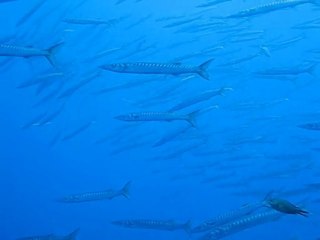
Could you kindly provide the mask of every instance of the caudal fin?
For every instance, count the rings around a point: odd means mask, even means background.
[[[269,48],[265,46],[260,46],[260,53],[261,55],[265,55],[267,57],[271,57],[271,53]]]
[[[298,214],[304,216],[304,217],[308,217],[309,216],[309,212],[302,209],[301,209]]]
[[[263,199],[261,203],[261,206],[268,207],[270,207],[269,201],[271,200],[273,195],[274,195],[274,190],[272,190],[268,192]]]
[[[191,220],[189,220],[183,225],[183,229],[187,232],[185,233],[191,234],[192,227],[192,223]]]
[[[121,190],[121,194],[126,198],[129,199],[130,197],[130,191],[131,181],[130,181],[126,183]]]
[[[316,69],[318,64],[316,63],[315,63],[311,65],[307,68],[307,73],[313,76],[315,76]]]
[[[214,59],[210,59],[199,66],[198,69],[197,73],[203,78],[207,80],[210,80],[210,78],[209,74],[207,70],[212,61],[214,61]]]
[[[65,237],[64,240],[75,240],[80,230],[80,228],[78,228],[76,229]]]
[[[56,67],[58,65],[56,64],[55,55],[56,53],[64,43],[62,42],[60,42],[52,46],[48,49],[47,48],[48,55],[46,57],[52,66]]]
[[[188,114],[186,119],[192,126],[196,128],[196,117],[200,111],[201,110],[197,110]]]

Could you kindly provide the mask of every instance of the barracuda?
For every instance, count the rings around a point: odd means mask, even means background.
[[[127,220],[113,221],[112,224],[115,225],[127,228],[147,229],[160,230],[170,231],[179,230],[184,230],[187,232],[189,232],[191,226],[191,222],[189,220],[185,223],[178,223],[172,220],[160,220],[140,219],[136,219],[134,220]]]
[[[168,122],[175,121],[180,121],[178,120],[186,121],[192,125],[194,127],[196,126],[195,122],[195,118],[196,114],[200,111],[194,111],[194,112],[184,115],[179,114],[170,112],[143,112],[131,113],[123,115],[116,116],[115,119],[123,121],[136,122],[140,121],[144,122],[151,121],[160,121],[160,122],[164,121]]]
[[[193,233],[197,233],[204,232],[228,223],[247,216],[252,213],[256,211],[262,207],[262,204],[259,202],[252,204],[246,205],[242,207],[218,216],[212,219],[208,220],[197,226],[190,231]]]
[[[122,196],[126,197],[124,198],[129,198],[129,190],[131,183],[132,182],[127,182],[122,189],[118,190],[112,190],[112,189],[104,191],[96,192],[92,192],[77,194],[70,195],[62,198],[58,200],[59,202],[70,203],[76,203],[93,201],[106,200],[110,200],[117,197]]]
[[[39,236],[35,236],[19,238],[16,240],[75,240],[78,234],[80,229],[77,229],[75,230],[69,234],[65,236],[58,236],[54,234],[45,235]]]
[[[127,63],[119,63],[102,65],[100,68],[110,71],[122,73],[147,74],[167,74],[171,75],[192,74],[196,74],[200,75],[203,79],[209,80],[209,75],[207,69],[213,60],[211,59],[198,66],[187,65],[183,65],[180,63],[149,63],[145,62]]]
[[[54,59],[54,55],[58,49],[62,46],[63,43],[58,43],[49,48],[44,50],[42,49],[33,48],[29,47],[24,47],[16,46],[12,45],[0,44],[0,56],[13,57],[23,57],[25,58],[42,56],[47,58],[51,65],[56,66],[55,60]]]
[[[210,232],[202,237],[201,240],[216,240],[221,239],[228,236],[244,230],[255,226],[269,222],[275,221],[279,219],[284,215],[274,210],[271,211],[267,211],[248,216],[235,221],[231,222],[219,227],[215,228]]]
[[[222,96],[223,96],[226,91],[233,91],[233,89],[231,88],[221,88],[219,89],[209,90],[201,93],[201,94],[198,95],[181,102],[175,106],[170,109],[169,112],[174,112],[180,110],[198,103],[202,102],[219,95]]]
[[[257,15],[264,14],[271,12],[288,8],[292,8],[301,5],[307,4],[311,4],[320,5],[320,0],[280,0],[261,5],[241,11],[235,14],[230,15],[225,18],[236,18],[249,17]]]

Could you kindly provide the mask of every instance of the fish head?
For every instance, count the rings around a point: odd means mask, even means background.
[[[113,71],[117,72],[121,72],[125,71],[127,67],[126,64],[122,63],[116,63],[114,64],[109,64],[103,65],[99,68],[101,68],[105,70]]]
[[[123,121],[138,121],[139,119],[139,114],[135,113],[128,113],[130,114],[119,115],[115,117],[115,119]]]

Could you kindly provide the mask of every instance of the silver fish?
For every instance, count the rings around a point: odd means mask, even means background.
[[[124,73],[147,74],[168,74],[172,75],[191,74],[196,74],[200,75],[203,79],[209,80],[209,75],[207,69],[213,60],[211,59],[198,66],[183,65],[180,63],[150,63],[146,62],[126,63],[121,63],[109,64],[101,66],[102,69],[115,72]]]
[[[77,229],[75,230],[69,234],[65,236],[58,236],[54,234],[44,235],[38,236],[34,236],[19,238],[16,240],[75,240],[78,234],[80,229]]]
[[[197,6],[198,8],[209,7],[215,6],[220,4],[223,3],[232,1],[230,0],[213,0],[215,1],[210,1],[206,3],[204,3],[200,5]]]
[[[0,3],[3,3],[17,1],[15,0],[0,0]]]
[[[34,48],[28,47],[24,47],[16,46],[12,45],[0,44],[0,56],[15,57],[26,57],[24,58],[40,56],[46,57],[52,66],[56,66],[55,59],[54,61],[54,56],[57,50],[61,47],[63,43],[61,42],[60,42],[45,50],[41,49]]]
[[[245,205],[240,208],[234,210],[218,216],[212,219],[206,221],[192,229],[192,233],[197,233],[204,232],[231,222],[235,221],[251,214],[259,209],[263,206],[260,201],[259,203]]]
[[[305,64],[303,65],[286,68],[279,68],[271,69],[263,71],[259,71],[255,73],[256,75],[261,76],[294,76],[302,74],[307,74],[314,75],[316,70],[317,64],[319,63],[316,63],[312,64]]]
[[[215,228],[210,232],[202,237],[201,239],[204,240],[217,240],[239,232],[252,227],[266,223],[278,220],[282,217],[282,214],[274,210],[270,211],[269,209],[268,211],[266,211],[247,216],[235,221],[226,224],[219,227]]]
[[[122,196],[128,199],[129,197],[129,193],[131,182],[132,181],[128,181],[120,190],[112,190],[112,189],[104,191],[96,192],[91,192],[76,194],[70,195],[62,198],[58,200],[59,202],[68,203],[76,203],[93,201],[106,200],[110,200],[117,197]]]
[[[175,106],[170,109],[169,112],[174,112],[185,108],[193,105],[210,99],[216,96],[223,96],[225,92],[229,90],[231,91],[234,89],[230,88],[221,88],[219,89],[209,90],[202,93],[196,96],[185,100],[181,102]]]
[[[135,220],[125,220],[113,221],[112,224],[115,225],[127,228],[147,229],[160,230],[170,231],[179,230],[184,230],[188,233],[191,227],[191,223],[192,222],[188,221],[185,223],[178,223],[172,220],[159,220],[141,219],[137,219]]]
[[[106,25],[111,26],[116,23],[117,23],[117,19],[106,20],[100,19],[90,19],[72,18],[66,18],[62,20],[62,21],[66,23],[78,25]]]
[[[252,8],[246,9],[235,14],[230,15],[225,18],[238,18],[249,17],[257,15],[265,14],[271,12],[294,7],[305,4],[312,4],[319,5],[320,1],[318,0],[276,0],[276,1],[257,6]]]
[[[307,123],[299,125],[297,126],[300,128],[306,129],[307,130],[320,131],[320,122],[313,122],[311,123]]]
[[[136,122],[140,121],[144,122],[149,121],[169,121],[167,122],[173,121],[177,121],[179,120],[186,121],[195,127],[196,126],[195,121],[195,116],[197,115],[198,111],[194,111],[194,112],[184,115],[179,114],[170,112],[143,112],[131,113],[123,115],[116,116],[115,119],[123,121]]]

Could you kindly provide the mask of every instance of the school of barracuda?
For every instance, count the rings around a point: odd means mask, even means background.
[[[105,124],[105,132],[99,132],[97,139],[89,139],[89,143],[100,149],[106,145],[112,148],[107,156],[121,159],[130,156],[134,161],[134,153],[143,147],[147,147],[146,158],[153,167],[153,174],[169,177],[172,182],[189,178],[196,178],[203,184],[228,189],[234,195],[252,195],[256,200],[251,203],[236,203],[228,210],[224,211],[213,203],[213,208],[218,208],[221,214],[214,214],[201,222],[195,222],[190,218],[185,220],[137,218],[117,219],[107,224],[116,227],[165,231],[185,231],[192,239],[215,240],[225,238],[256,226],[301,217],[305,222],[309,221],[309,205],[319,199],[304,199],[305,194],[317,192],[320,188],[318,183],[305,183],[295,188],[261,189],[250,185],[263,181],[297,176],[301,171],[311,171],[316,176],[320,176],[310,152],[319,153],[320,114],[303,112],[303,106],[291,115],[282,113],[281,106],[290,104],[297,91],[260,102],[255,101],[253,95],[240,99],[236,92],[244,92],[257,82],[264,82],[265,88],[258,91],[272,91],[268,84],[286,86],[289,90],[302,85],[301,91],[320,80],[317,73],[320,56],[319,38],[314,38],[316,45],[308,42],[320,29],[320,0],[278,0],[250,1],[238,0],[237,6],[244,6],[238,10],[232,7],[235,0],[209,0],[193,1],[191,13],[176,15],[171,11],[166,15],[160,15],[145,8],[145,15],[137,17],[133,12],[121,15],[120,9],[147,4],[148,0],[109,0],[102,4],[101,8],[114,9],[116,16],[112,17],[85,11],[94,2],[82,0],[72,1],[33,1],[16,22],[15,35],[1,36],[0,47],[1,71],[13,71],[15,61],[43,61],[48,67],[39,70],[34,64],[28,66],[33,75],[24,79],[18,79],[17,90],[34,91],[38,100],[33,103],[31,112],[35,113],[33,119],[23,119],[20,127],[24,131],[47,128],[53,133],[48,143],[53,149],[75,140],[101,124]],[[137,194],[131,191],[132,182],[128,179],[123,185],[107,190],[101,190],[57,196],[56,204],[81,204],[85,202],[104,201],[122,198],[131,200],[130,196]],[[103,116],[98,115],[82,122],[63,123],[58,120],[73,109],[68,105],[75,99],[96,99],[97,105],[104,110]],[[279,23],[279,29],[291,34],[272,34],[273,30],[259,24],[259,18],[280,13],[284,17],[289,16],[287,22]],[[18,238],[22,240],[72,240],[78,238],[79,228],[64,236],[52,234]],[[307,151],[268,151],[281,140],[299,144]],[[186,155],[192,157],[195,161],[172,167],[157,169],[158,161],[171,160],[183,160]],[[253,160],[269,160],[261,166],[261,171],[244,177],[237,172],[254,164]],[[287,59],[281,52],[293,51],[296,45],[303,45],[306,50],[296,59]],[[22,0],[1,0],[0,8],[18,7]],[[215,125],[215,119],[228,118],[238,121],[235,126]],[[295,129],[289,140],[282,138],[281,130],[289,126]],[[276,125],[278,134],[269,133],[268,127],[272,124]],[[122,42],[121,34],[130,34],[130,41]],[[38,25],[25,32],[25,26],[30,26],[41,19]],[[145,24],[150,29],[150,33],[138,31]],[[56,12],[43,11],[47,6],[57,8]],[[255,69],[255,62],[263,63],[264,69]],[[118,111],[108,111],[108,104],[115,105]],[[159,34],[164,36],[164,42],[155,41]],[[276,58],[284,58],[285,64],[277,64]],[[268,161],[277,165],[277,169],[269,168]],[[113,92],[121,92],[121,98],[114,98]],[[310,16],[302,15],[307,8],[311,12]],[[290,19],[292,14],[302,16],[295,20]],[[50,42],[41,43],[41,37],[46,37]],[[72,54],[73,58],[64,58],[64,53]],[[265,151],[254,151],[255,147],[268,149]],[[158,126],[164,126],[167,131],[158,131]],[[50,28],[51,36],[42,36]],[[79,114],[85,115],[85,103]],[[200,160],[211,155],[212,161]],[[211,45],[203,44],[204,40],[210,39]],[[51,16],[47,26],[45,15]],[[285,164],[290,160],[295,160],[296,164]],[[221,140],[224,135],[228,136],[226,141]],[[214,174],[208,170],[218,169]],[[240,176],[230,182],[234,176]]]

